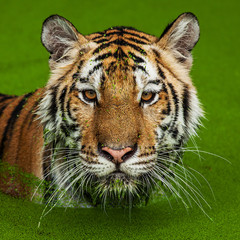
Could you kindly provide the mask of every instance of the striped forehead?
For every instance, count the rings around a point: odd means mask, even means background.
[[[91,51],[91,58],[86,59],[80,70],[79,75],[81,76],[80,81],[85,84],[87,83],[91,85],[96,89],[100,87],[102,80],[105,75],[109,73],[109,70],[113,71],[114,70],[125,71],[122,69],[128,69],[127,74],[131,73],[140,89],[150,81],[159,79],[158,71],[154,63],[152,63],[148,55],[148,49],[150,49],[151,41],[147,38],[147,34],[143,35],[143,33],[134,31],[124,28],[113,28],[101,33],[95,33],[91,40],[98,44]]]

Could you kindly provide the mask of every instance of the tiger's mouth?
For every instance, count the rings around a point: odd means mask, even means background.
[[[85,200],[91,204],[95,206],[100,205],[114,207],[132,207],[143,203],[145,204],[151,194],[149,190],[143,180],[144,176],[138,177],[131,176],[119,170],[117,170],[103,177],[96,177],[85,193]]]
[[[131,177],[125,173],[119,170],[117,170],[113,172],[105,177],[104,182],[105,180],[105,185],[110,186],[111,186],[119,182],[120,183],[124,184],[125,185],[131,184],[132,180],[133,181],[132,177]],[[121,187],[120,185],[119,187]]]
[[[99,182],[103,187],[105,189],[109,191],[115,190],[122,191],[125,189],[126,189],[131,186],[136,185],[138,181],[137,179],[131,176],[130,176],[123,172],[119,170],[117,170],[113,172],[104,177],[99,178]]]

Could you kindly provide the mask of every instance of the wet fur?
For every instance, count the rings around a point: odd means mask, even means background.
[[[167,167],[179,161],[179,151],[191,136],[196,135],[196,130],[200,124],[200,119],[203,115],[196,91],[189,76],[192,60],[191,51],[199,37],[199,29],[196,17],[190,13],[186,13],[179,16],[166,30],[160,38],[126,27],[115,27],[98,33],[82,36],[68,20],[56,15],[49,18],[43,23],[42,40],[43,44],[51,55],[49,62],[51,76],[46,87],[26,96],[14,97],[0,95],[0,126],[1,160],[12,164],[16,164],[25,172],[32,173],[40,179],[48,179],[53,181],[62,188],[74,187],[66,184],[71,179],[66,177],[66,169],[60,167],[67,157],[80,167],[68,172],[71,176],[85,174],[77,180],[85,181],[88,175],[94,175],[95,181],[99,181],[103,186],[107,182],[105,177],[114,172],[116,167],[112,162],[99,155],[99,145],[119,149],[137,144],[138,148],[134,157],[121,164],[121,169],[129,178],[137,181],[142,178],[156,182],[156,176],[166,176],[170,171]],[[150,81],[156,81],[148,89],[156,89],[158,100],[151,105],[141,104],[141,95],[144,89]],[[96,105],[86,103],[79,94],[88,83],[97,91],[98,101]],[[2,191],[15,195],[10,189],[10,184],[0,185]],[[79,159],[73,160],[72,153],[79,154]],[[157,163],[165,151],[166,156],[162,157],[162,163]],[[160,177],[160,181],[165,182],[164,177]]]

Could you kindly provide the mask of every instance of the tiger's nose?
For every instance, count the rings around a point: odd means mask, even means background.
[[[103,147],[102,149],[103,153],[107,154],[107,153],[111,155],[112,159],[111,157],[112,162],[114,162],[116,164],[122,163],[124,161],[128,158],[131,157],[129,156],[134,154],[130,154],[128,153],[133,153],[133,148],[129,147],[127,147],[123,149],[119,150],[115,150],[108,147]]]

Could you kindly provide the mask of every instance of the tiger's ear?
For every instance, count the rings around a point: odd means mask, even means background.
[[[175,21],[168,25],[162,34],[157,44],[163,49],[171,51],[176,59],[188,68],[190,69],[192,62],[192,58],[191,51],[198,41],[199,40],[200,32],[198,21],[195,15],[191,13],[182,13]]]
[[[45,20],[43,24],[41,37],[42,43],[47,50],[51,55],[51,59],[54,61],[61,61],[61,59],[67,55],[68,51],[75,47],[77,43],[78,44],[83,44],[88,42],[88,41],[84,36],[79,33],[73,25],[73,24],[64,18],[58,15],[52,15]]]

